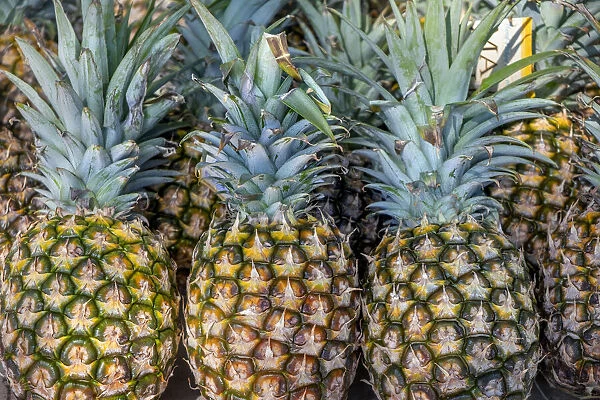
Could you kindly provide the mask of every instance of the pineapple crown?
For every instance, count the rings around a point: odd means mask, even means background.
[[[221,23],[236,45],[242,57],[247,57],[254,42],[259,39],[258,34],[262,33],[262,27],[268,26],[286,3],[285,0],[218,0],[209,3],[204,1],[209,10]],[[191,11],[184,15],[184,24],[178,28],[188,45],[184,49],[188,58],[195,64],[207,58],[218,58],[211,47],[211,38],[204,25],[195,12]]]
[[[553,101],[526,97],[532,90],[551,81],[555,76],[539,72],[486,97],[486,93],[500,80],[523,68],[524,62],[506,68],[490,77],[477,92],[469,95],[469,83],[483,46],[499,23],[510,12],[510,1],[504,1],[482,19],[476,28],[472,29],[468,14],[462,17],[462,1],[454,0],[446,11],[441,0],[430,0],[423,27],[413,1],[408,1],[405,13],[401,14],[394,2],[389,2],[396,20],[385,29],[389,56],[381,48],[373,47],[397,81],[403,98],[398,102],[390,93],[384,93],[385,100],[370,103],[381,108],[381,117],[387,126],[385,130],[359,123],[355,128],[363,138],[356,141],[364,149],[359,152],[373,160],[376,168],[364,170],[373,178],[370,187],[383,193],[386,199],[371,205],[379,212],[391,215],[401,225],[416,226],[425,215],[432,223],[445,223],[463,219],[469,216],[481,218],[494,213],[500,206],[496,201],[484,195],[482,189],[500,176],[514,174],[505,167],[510,164],[524,163],[533,158],[552,163],[547,158],[536,154],[519,140],[503,135],[485,135],[505,123],[539,116],[538,113],[527,111],[554,105]],[[533,57],[532,62],[546,54]]]
[[[600,2],[588,2],[586,7],[584,2],[579,3],[557,0],[545,0],[540,2],[529,4],[523,4],[534,9],[530,11],[523,10],[521,14],[531,16],[536,23],[535,44],[537,52],[564,49],[570,47],[589,56],[598,56],[598,41],[600,37],[600,33],[594,30],[590,22],[581,11],[583,6],[592,15],[600,14]]]
[[[144,187],[169,180],[169,172],[154,169],[161,162],[154,158],[161,153],[164,140],[159,137],[162,131],[158,123],[182,98],[172,93],[152,96],[158,88],[153,84],[162,67],[170,57],[179,39],[179,34],[169,33],[186,9],[181,9],[171,13],[159,24],[152,22],[154,2],[150,3],[149,12],[133,35],[128,20],[128,14],[115,16],[114,0],[83,0],[80,5],[83,12],[83,32],[80,42],[59,1],[54,0],[58,37],[58,54],[38,53],[27,41],[16,39],[20,49],[41,87],[45,100],[29,85],[9,72],[3,72],[28,98],[32,106],[21,104],[16,105],[37,136],[38,158],[38,172],[26,174],[40,181],[46,188],[38,190],[45,198],[49,211],[60,210],[74,212],[82,210],[111,209],[116,215],[130,211]]]
[[[17,27],[25,27],[26,30],[31,31],[34,26],[42,27],[46,37],[53,38],[56,36],[56,26],[51,22],[55,17],[53,3],[51,0],[0,0],[0,29],[11,29]],[[61,0],[61,4],[68,14],[74,14],[78,9],[79,0]],[[80,21],[73,21],[77,24]]]
[[[385,21],[381,13],[377,19],[363,12],[362,0],[343,0],[340,10],[330,9],[323,3],[320,10],[310,0],[298,0],[298,6],[306,17],[307,24],[302,19],[298,20],[303,33],[308,53],[296,48],[294,62],[300,65],[308,65],[318,68],[317,82],[321,85],[337,114],[356,118],[365,121],[372,116],[366,104],[366,99],[377,98],[377,89],[368,81],[378,81],[385,77],[385,72],[370,43],[383,45],[385,41]],[[351,25],[358,27],[367,34],[369,41],[364,40]]]
[[[334,164],[323,165],[327,157],[318,158],[318,153],[335,147],[334,135],[317,103],[302,88],[292,88],[292,77],[282,78],[282,67],[303,80],[314,92],[321,107],[325,109],[330,106],[321,90],[306,72],[296,69],[290,62],[284,35],[265,35],[254,45],[246,61],[242,60],[233,41],[225,29],[198,0],[191,1],[214,41],[223,63],[225,91],[207,83],[202,83],[203,87],[214,95],[228,111],[224,120],[215,120],[222,128],[222,132],[193,132],[186,138],[195,137],[201,139],[195,143],[197,148],[207,154],[207,160],[198,164],[203,177],[216,188],[232,209],[246,216],[265,217],[274,220],[283,217],[293,217],[308,206],[310,194],[315,188],[323,184],[325,176]],[[276,60],[274,52],[282,56]],[[278,60],[283,64],[281,69]]]
[[[212,45],[211,38],[204,25],[195,12],[191,10],[184,15],[183,22],[177,27],[184,40],[184,45],[180,46],[184,61],[178,66],[177,79],[184,77],[178,84],[182,89],[186,99],[187,108],[195,112],[198,119],[205,120],[207,112],[222,115],[224,112],[219,103],[214,101],[211,96],[206,96],[199,86],[188,79],[191,72],[205,81],[217,81],[221,75],[219,68],[220,63],[219,56]],[[223,25],[236,45],[242,57],[246,58],[252,45],[258,40],[266,26],[270,24],[276,15],[287,2],[284,0],[219,0],[208,2],[203,2],[210,11]],[[178,2],[186,3],[186,0],[178,0]]]

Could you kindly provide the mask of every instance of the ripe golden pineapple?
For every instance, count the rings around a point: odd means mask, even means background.
[[[504,134],[522,140],[539,153],[549,157],[557,167],[541,163],[529,164],[522,164],[515,166],[517,176],[500,180],[498,185],[492,185],[489,189],[490,195],[501,202],[503,206],[501,220],[503,228],[517,248],[523,248],[529,262],[535,265],[540,265],[540,260],[544,258],[548,247],[548,233],[554,231],[569,208],[575,205],[578,200],[577,193],[583,188],[576,178],[580,173],[576,159],[580,151],[578,142],[586,136],[579,121],[565,111],[548,117],[519,122],[504,130]]]
[[[221,189],[229,211],[223,221],[213,223],[196,247],[188,285],[188,301],[185,309],[186,327],[186,346],[195,379],[203,397],[210,399],[256,398],[315,399],[344,399],[355,374],[358,356],[360,298],[355,263],[346,239],[326,216],[317,211],[314,216],[307,213],[310,204],[308,195],[330,174],[325,155],[319,160],[317,155],[334,149],[333,134],[319,108],[301,88],[291,89],[292,79],[284,78],[270,49],[284,50],[283,36],[265,35],[252,50],[246,62],[240,61],[238,51],[224,29],[200,2],[193,0],[192,4],[211,32],[224,64],[236,59],[239,64],[229,73],[229,94],[205,82],[204,87],[217,97],[228,111],[222,132],[195,132],[202,140],[197,147],[207,153],[207,161],[199,166],[212,185]],[[302,75],[314,93],[322,93],[308,76]]]
[[[502,227],[517,247],[524,249],[527,260],[535,266],[540,266],[540,262],[548,251],[548,235],[552,232],[567,210],[577,202],[577,193],[580,189],[580,182],[572,178],[579,174],[576,160],[579,150],[577,141],[586,136],[580,120],[582,109],[572,107],[568,110],[527,122],[520,122],[503,130],[503,134],[520,139],[542,154],[552,159],[557,166],[541,165],[518,165],[510,167],[517,171],[516,177],[502,180],[498,186],[490,186],[489,194],[503,204]],[[535,28],[533,39],[534,51],[538,53],[543,51],[572,48],[585,52],[594,47],[600,38],[583,15],[558,2],[546,1],[535,4],[521,1],[517,15],[532,16]],[[584,89],[586,81],[578,71],[569,74],[536,93],[537,97],[550,97],[568,103],[568,97]],[[560,65],[569,66],[564,56],[551,58],[539,63],[538,69]],[[600,13],[600,3],[590,4],[592,14]]]
[[[505,1],[484,17],[474,30],[468,30],[469,14],[462,15],[462,0],[455,0],[444,6],[441,1],[427,1],[424,25],[417,10],[426,2],[408,1],[402,14],[394,2],[389,2],[396,19],[379,54],[385,63],[396,67],[393,73],[404,101],[398,103],[391,92],[378,104],[385,129],[362,124],[354,127],[363,138],[364,155],[369,155],[373,166],[365,175],[372,177],[369,187],[381,193],[383,200],[372,205],[377,212],[391,216],[393,224],[371,256],[364,288],[364,356],[373,387],[380,399],[526,399],[531,389],[540,357],[539,324],[530,272],[522,256],[499,229],[498,214],[499,204],[483,194],[482,189],[508,173],[504,166],[518,160],[549,160],[536,155],[519,140],[500,135],[485,136],[490,130],[514,121],[540,116],[530,110],[554,104],[544,99],[526,99],[528,91],[554,78],[542,76],[493,94],[480,93],[469,95],[469,83],[479,55],[489,37],[511,8],[511,1]],[[488,104],[496,104],[497,110],[488,109]]]
[[[571,207],[553,232],[548,235],[548,251],[541,260],[540,267],[542,272],[540,293],[543,298],[543,313],[547,322],[543,331],[544,343],[548,354],[544,361],[548,379],[580,398],[600,396],[600,296],[600,283],[598,279],[600,275],[600,202],[597,191],[600,184],[600,154],[597,144],[600,139],[600,105],[590,97],[582,95],[583,104],[589,106],[592,112],[585,122],[586,129],[594,141],[581,141],[582,149],[579,159],[585,184],[594,188],[590,193],[575,193],[579,196],[586,195],[585,207]],[[600,64],[580,55],[572,55],[574,59],[596,84],[600,84]],[[600,26],[591,14],[585,14],[593,24],[600,34]],[[580,10],[585,10],[584,5],[579,5]]]
[[[1,274],[0,339],[1,360],[13,393],[19,398],[68,399],[156,399],[165,388],[175,360],[179,334],[177,328],[179,303],[173,264],[159,238],[145,226],[132,210],[144,187],[164,182],[167,175],[154,168],[164,143],[164,139],[156,139],[154,130],[162,130],[157,124],[177,103],[178,97],[167,93],[158,97],[148,91],[179,40],[178,34],[168,34],[186,9],[175,10],[159,24],[154,22],[130,42],[131,27],[126,18],[113,15],[113,0],[101,0],[88,5],[82,42],[77,39],[60,2],[55,3],[61,63],[65,70],[56,69],[26,41],[17,39],[20,49],[42,88],[45,101],[29,85],[7,71],[5,76],[26,94],[32,106],[20,103],[17,108],[38,138],[38,171],[25,175],[41,182],[42,187],[39,191],[46,207],[29,227],[16,238],[4,262]],[[113,34],[121,32],[118,40]]]

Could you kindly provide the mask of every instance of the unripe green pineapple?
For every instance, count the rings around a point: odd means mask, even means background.
[[[449,1],[408,1],[403,13],[390,1],[395,20],[386,33],[386,44],[377,52],[398,82],[398,93],[383,92],[384,99],[370,104],[379,107],[385,129],[358,123],[355,128],[363,138],[361,155],[369,157],[373,167],[365,171],[371,183],[366,186],[381,193],[382,200],[371,205],[375,211],[390,216],[392,224],[379,245],[371,254],[368,272],[364,287],[364,356],[373,388],[381,399],[527,399],[540,361],[539,326],[531,274],[523,258],[499,228],[498,203],[484,194],[482,189],[510,173],[504,166],[533,159],[548,162],[548,158],[536,154],[517,139],[487,133],[503,124],[540,116],[534,110],[552,105],[553,101],[526,98],[529,91],[557,77],[543,74],[527,82],[521,82],[492,94],[483,91],[469,94],[470,78],[486,41],[511,8],[511,1],[505,1],[484,17],[474,30],[469,30],[469,13],[463,13],[461,0]],[[426,9],[424,25],[417,10],[422,7]],[[399,92],[403,101],[395,100]]]
[[[41,182],[40,194],[46,207],[31,225],[15,239],[2,267],[0,309],[1,357],[12,391],[18,398],[63,399],[155,399],[164,390],[173,367],[178,343],[178,318],[179,296],[176,289],[173,264],[161,242],[132,211],[145,186],[166,182],[169,174],[155,169],[165,141],[155,136],[164,129],[156,124],[178,103],[179,97],[169,93],[158,95],[148,90],[178,42],[180,36],[168,33],[186,9],[174,10],[159,23],[152,22],[130,41],[131,26],[126,19],[114,14],[114,1],[104,0],[90,2],[84,10],[83,35],[78,39],[60,3],[55,1],[59,63],[52,64],[23,39],[16,39],[42,90],[45,100],[28,84],[9,72],[3,73],[28,97],[30,105],[18,104],[18,109],[37,136],[38,170],[23,175]]]
[[[301,88],[291,88],[292,78],[283,77],[272,51],[277,51],[283,66],[299,75],[326,107],[327,100],[308,74],[297,70],[290,64],[283,36],[266,35],[258,42],[245,62],[224,29],[199,1],[191,2],[211,33],[224,64],[235,63],[226,78],[227,93],[205,82],[203,86],[219,99],[228,112],[220,132],[195,132],[194,136],[203,139],[197,147],[207,153],[207,160],[199,165],[200,171],[226,201],[228,212],[223,220],[213,222],[196,247],[188,285],[188,301],[185,309],[186,325],[186,346],[196,382],[204,398],[213,400],[274,398],[281,399],[345,399],[356,370],[360,335],[358,322],[360,302],[356,265],[346,239],[325,215],[317,210],[311,215],[310,194],[331,174],[326,154],[335,148],[332,131],[318,106]]]

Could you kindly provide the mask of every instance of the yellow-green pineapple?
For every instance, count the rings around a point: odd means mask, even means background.
[[[16,239],[2,267],[0,309],[1,359],[13,393],[20,399],[156,399],[165,388],[173,367],[178,341],[177,322],[179,299],[175,286],[175,269],[159,238],[131,210],[145,187],[168,180],[167,174],[155,169],[165,140],[155,138],[162,129],[156,124],[179,102],[179,97],[170,93],[157,94],[149,89],[176,46],[180,36],[169,32],[185,10],[175,10],[160,23],[150,23],[132,40],[127,19],[115,14],[113,0],[95,0],[81,4],[84,16],[82,37],[77,37],[60,3],[55,1],[58,47],[52,63],[24,40],[16,39],[43,92],[44,100],[32,87],[9,72],[3,72],[27,97],[30,105],[19,104],[18,109],[37,136],[38,171],[25,176],[39,180],[43,187],[38,190],[46,206],[34,223]]]
[[[283,77],[272,51],[276,51],[283,66],[291,73],[298,74],[288,62],[284,37],[265,35],[253,48],[244,62],[225,30],[197,0],[191,1],[209,30],[229,73],[224,76],[227,92],[205,82],[203,86],[219,99],[227,110],[226,118],[220,122],[221,131],[195,132],[194,136],[203,139],[197,147],[207,152],[207,160],[198,169],[226,201],[228,212],[225,218],[212,224],[196,247],[187,289],[186,322],[186,346],[196,383],[206,399],[344,399],[353,380],[358,360],[360,299],[356,266],[346,238],[322,212],[310,209],[310,196],[329,174],[332,166],[325,163],[328,153],[335,147],[332,131],[314,100],[299,88],[292,88],[292,78]],[[326,109],[327,100],[309,75],[301,71],[301,77]]]
[[[390,2],[396,20],[386,31],[386,52],[381,48],[379,55],[397,80],[402,98],[400,102],[390,93],[371,105],[380,107],[385,129],[361,124],[355,127],[363,138],[364,155],[369,155],[374,167],[365,173],[372,179],[369,187],[380,192],[385,199],[372,204],[372,208],[391,217],[394,222],[370,258],[369,270],[364,287],[364,356],[373,387],[380,399],[526,399],[530,391],[540,358],[539,326],[532,279],[523,257],[499,228],[499,203],[483,194],[483,188],[509,172],[505,165],[530,159],[549,160],[535,154],[520,141],[507,136],[486,134],[503,124],[539,116],[531,110],[554,104],[549,100],[527,98],[528,91],[553,79],[548,76],[510,86],[496,93],[479,92],[469,95],[469,83],[479,55],[488,38],[511,8],[511,1],[504,1],[483,19],[475,30],[469,31],[469,13],[463,13],[461,0],[451,1],[447,7],[439,0],[409,2],[403,14]],[[425,23],[421,24],[418,7],[426,7]]]

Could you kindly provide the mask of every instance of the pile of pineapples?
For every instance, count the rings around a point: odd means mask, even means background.
[[[342,0],[326,4],[316,0],[129,1],[101,0],[0,0],[0,266],[0,370],[19,399],[157,399],[164,391],[174,368],[181,337],[200,398],[212,400],[270,399],[274,400],[347,399],[360,362],[378,399],[526,399],[539,378],[579,398],[600,396],[600,105],[595,96],[600,85],[600,3],[557,0],[528,1],[396,0],[382,1]],[[473,80],[482,52],[502,21],[530,17],[533,25],[532,56],[498,67],[478,85]],[[531,64],[535,72],[508,80]],[[286,33],[295,39],[289,48]]]

